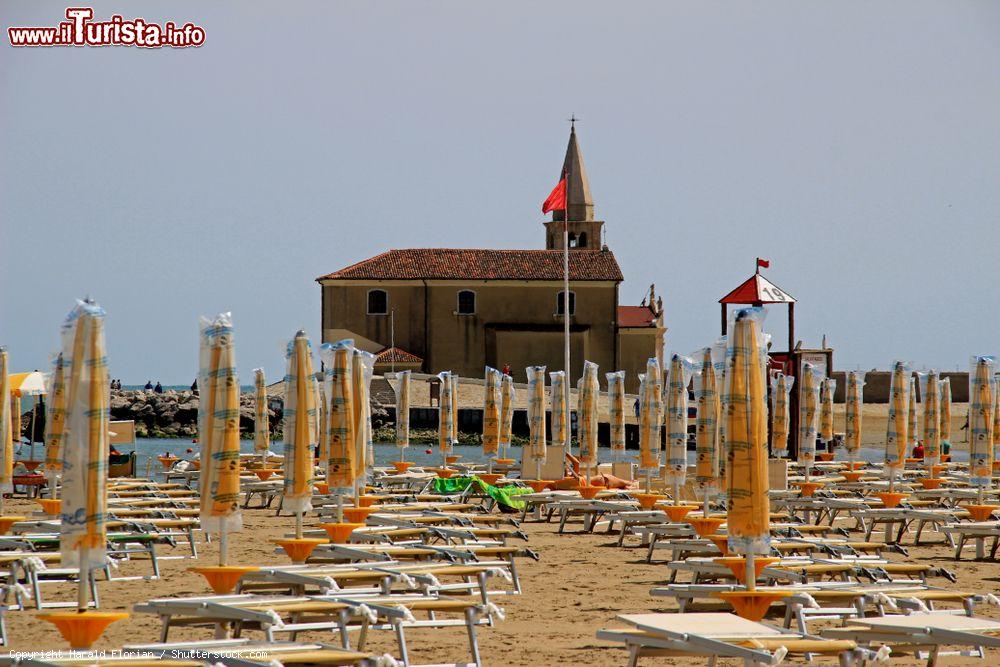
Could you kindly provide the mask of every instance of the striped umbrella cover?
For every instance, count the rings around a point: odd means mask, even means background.
[[[666,401],[665,410],[667,434],[667,464],[665,474],[666,479],[673,484],[681,485],[685,484],[687,465],[688,386],[690,379],[691,361],[678,354],[672,354],[667,375]]]
[[[901,470],[905,463],[908,440],[910,393],[912,386],[909,370],[902,361],[893,361],[890,383],[890,396],[887,427],[885,458],[885,464],[888,468]]]
[[[816,444],[818,432],[819,413],[818,409],[820,386],[820,379],[813,364],[803,364],[802,375],[799,379],[799,444],[798,461],[803,464],[810,465],[816,460]]]
[[[258,368],[253,370],[255,381],[255,412],[254,451],[259,454],[264,455],[270,450],[270,427],[268,403],[264,369]]]
[[[395,429],[396,445],[401,448],[409,446],[410,414],[410,394],[411,370],[396,372],[395,396],[396,400],[396,420]]]
[[[0,347],[0,493],[11,493],[13,489],[13,463],[14,455],[12,413],[9,393],[8,353],[5,347]]]
[[[922,382],[921,393],[924,398],[923,413],[923,433],[925,453],[924,462],[928,468],[939,463],[941,451],[940,424],[940,396],[939,377],[937,372],[933,370],[925,374],[921,374],[920,378]]]
[[[243,525],[239,505],[240,481],[239,476],[240,458],[239,403],[240,386],[236,368],[232,324],[228,312],[211,319],[202,317],[200,321],[199,372],[199,439],[202,465],[199,479],[200,499],[200,522],[203,530],[218,533],[239,531]]]
[[[946,443],[950,446],[951,442],[952,402],[952,396],[950,378],[946,378],[939,379],[940,399],[939,405],[940,413],[940,438],[943,452],[943,447]]]
[[[544,461],[546,456],[545,389],[545,366],[531,366],[526,369],[528,384],[528,393],[529,450],[532,458]]]
[[[598,460],[598,403],[599,393],[598,364],[585,360],[578,392],[579,409],[578,407],[580,451],[580,461],[592,465],[596,464]]]
[[[502,374],[496,369],[487,366],[485,370],[483,426],[482,439],[484,455],[488,458],[496,458],[498,454],[500,434],[500,389]]]
[[[910,376],[908,379],[909,384],[907,445],[911,447],[916,446],[919,436],[917,389],[915,377]]]
[[[767,554],[770,550],[770,530],[767,461],[767,431],[766,376],[763,341],[759,320],[762,315],[758,309],[745,309],[737,312],[729,342],[729,363],[726,374],[726,402],[729,407],[726,413],[728,453],[728,503],[727,512],[728,544],[730,551],[741,554]]]
[[[325,472],[329,455],[329,432],[328,421],[329,403],[326,396],[324,371],[316,371],[315,378],[316,396],[318,415],[317,437],[318,441],[317,458],[321,466]]]
[[[610,431],[610,445],[613,458],[619,461],[625,450],[625,370],[605,374],[608,386]]]
[[[451,436],[453,419],[451,393],[452,393],[451,376],[450,372],[442,372],[437,375],[440,381],[439,403],[438,445],[440,453],[445,454],[450,453],[453,449]]]
[[[662,408],[661,401],[661,385],[659,361],[653,356],[647,360],[646,372],[642,379],[642,385],[640,389],[640,412],[639,419],[640,451],[640,468],[651,474],[658,474],[660,462],[660,428]]]
[[[60,352],[53,365],[53,370],[49,378],[48,395],[49,400],[46,407],[45,440],[45,466],[46,474],[52,482],[50,486],[55,487],[55,478],[61,473],[63,450],[65,437],[66,399],[65,372],[66,365]]]
[[[992,380],[994,388],[993,423],[992,440],[994,461],[1000,458],[1000,387],[998,384],[999,378],[994,374]]]
[[[354,426],[355,446],[355,474],[358,479],[364,479],[368,469],[374,466],[373,435],[371,419],[370,385],[374,369],[374,355],[354,347],[352,363],[353,403],[355,422]]]
[[[12,428],[14,440],[19,443],[23,435],[23,423],[21,405],[21,394],[16,390],[10,397],[12,420]]]
[[[862,418],[864,373],[859,371],[852,371],[847,374],[847,382],[845,394],[845,446],[849,460],[854,461],[859,460],[862,438]]]
[[[970,381],[969,394],[970,481],[974,486],[989,487],[992,481],[994,453],[992,444],[993,438],[996,383],[992,380],[996,364],[992,357],[979,356],[973,359],[969,374]]]
[[[451,374],[451,385],[452,389],[451,398],[452,415],[451,428],[451,439],[453,445],[459,443],[458,434],[459,408],[459,399],[460,379],[458,375],[452,372]]]
[[[318,440],[318,408],[316,404],[315,374],[313,368],[311,343],[305,332],[300,330],[287,346],[283,423],[285,464],[283,508],[294,514],[303,514],[311,510],[312,487],[314,482],[313,450]]]
[[[568,412],[565,397],[565,371],[557,371],[549,373],[551,384],[551,415],[552,445],[568,445],[569,437],[567,423]]]
[[[355,449],[352,371],[353,347],[353,340],[343,340],[333,344],[324,344],[321,349],[321,353],[326,371],[325,376],[326,394],[329,398],[328,427],[329,435],[329,457],[327,461],[327,482],[336,493],[346,493],[353,488],[355,481],[354,465]]]
[[[820,437],[825,442],[829,442],[833,440],[834,436],[834,424],[833,415],[834,395],[836,387],[836,380],[829,378],[823,378],[821,385]]]
[[[772,440],[772,449],[777,456],[787,455],[788,445],[788,438],[790,430],[790,406],[789,397],[792,387],[792,381],[788,376],[779,372],[772,381],[772,401],[773,405],[771,434]]]
[[[701,352],[701,363],[700,368],[694,379],[694,394],[697,408],[696,431],[696,482],[703,489],[713,492],[719,489],[720,463],[721,459],[719,441],[720,399],[711,348],[706,347]]]
[[[78,302],[62,326],[62,351],[68,374],[65,425],[66,432],[63,451],[63,478],[60,535],[61,562],[63,567],[76,567],[86,571],[105,566],[107,482],[107,461],[109,448],[110,390],[104,334],[105,311],[94,302]]]
[[[512,441],[512,423],[514,408],[515,393],[514,386],[513,377],[509,375],[504,375],[501,384],[500,430],[500,445],[505,448],[510,446]]]

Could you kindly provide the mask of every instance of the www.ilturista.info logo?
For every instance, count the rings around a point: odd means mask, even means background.
[[[11,45],[17,47],[86,46],[134,46],[146,48],[170,47],[175,48],[198,47],[204,44],[206,36],[203,28],[189,22],[180,27],[171,21],[162,25],[146,22],[143,18],[125,19],[120,15],[113,15],[109,21],[92,21],[94,13],[91,7],[69,7],[65,12],[66,20],[53,27],[8,27],[8,34]]]

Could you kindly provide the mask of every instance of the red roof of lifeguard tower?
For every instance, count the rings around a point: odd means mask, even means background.
[[[795,299],[785,291],[777,287],[758,272],[753,275],[743,283],[718,301],[723,304],[761,304],[784,303],[796,303]]]

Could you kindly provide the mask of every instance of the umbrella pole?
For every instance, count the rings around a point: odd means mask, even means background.
[[[29,439],[30,439],[29,460],[34,461],[34,454],[35,434],[36,420],[38,401],[38,397],[36,396],[32,411]]]
[[[89,594],[88,585],[91,574],[90,570],[86,565],[88,554],[88,549],[86,546],[80,549],[79,556],[78,593],[77,600],[78,612],[82,613],[87,610],[89,603]]]
[[[342,493],[337,493],[337,499],[336,514],[338,523],[343,523],[344,520],[343,515],[343,497]]]
[[[651,493],[651,473],[648,468],[645,473],[645,491],[647,494]]]
[[[228,554],[228,534],[226,530],[221,530],[219,536],[219,541],[220,545],[219,550],[219,563],[220,567],[226,565]]]
[[[295,519],[295,539],[302,539],[303,529],[303,520],[301,512],[296,512]]]
[[[673,486],[674,506],[680,505],[680,488],[679,481],[675,476]]]
[[[704,489],[703,513],[705,518],[708,518],[710,514],[710,493],[709,486],[706,484]]]
[[[754,591],[756,587],[756,577],[754,561],[755,561],[755,555],[751,550],[746,556],[746,587],[748,591]]]
[[[541,481],[542,477],[542,458],[536,458],[536,479]]]

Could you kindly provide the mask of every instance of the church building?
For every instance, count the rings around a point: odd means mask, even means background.
[[[652,287],[641,305],[620,305],[619,288],[625,277],[612,251],[602,243],[603,221],[597,220],[584,163],[574,127],[571,132],[561,174],[569,174],[567,211],[553,211],[553,219],[545,223],[545,248],[520,250],[431,248],[393,249],[317,278],[321,288],[323,342],[352,338],[358,347],[376,354],[376,373],[408,369],[429,374],[449,370],[466,377],[482,377],[485,365],[501,369],[508,364],[517,382],[525,382],[524,369],[530,365],[545,365],[551,370],[563,369],[563,227],[568,215],[570,301],[571,379],[575,384],[585,359],[598,363],[601,373],[626,370],[628,391],[635,391],[649,356],[662,357],[664,332],[662,301]]]

